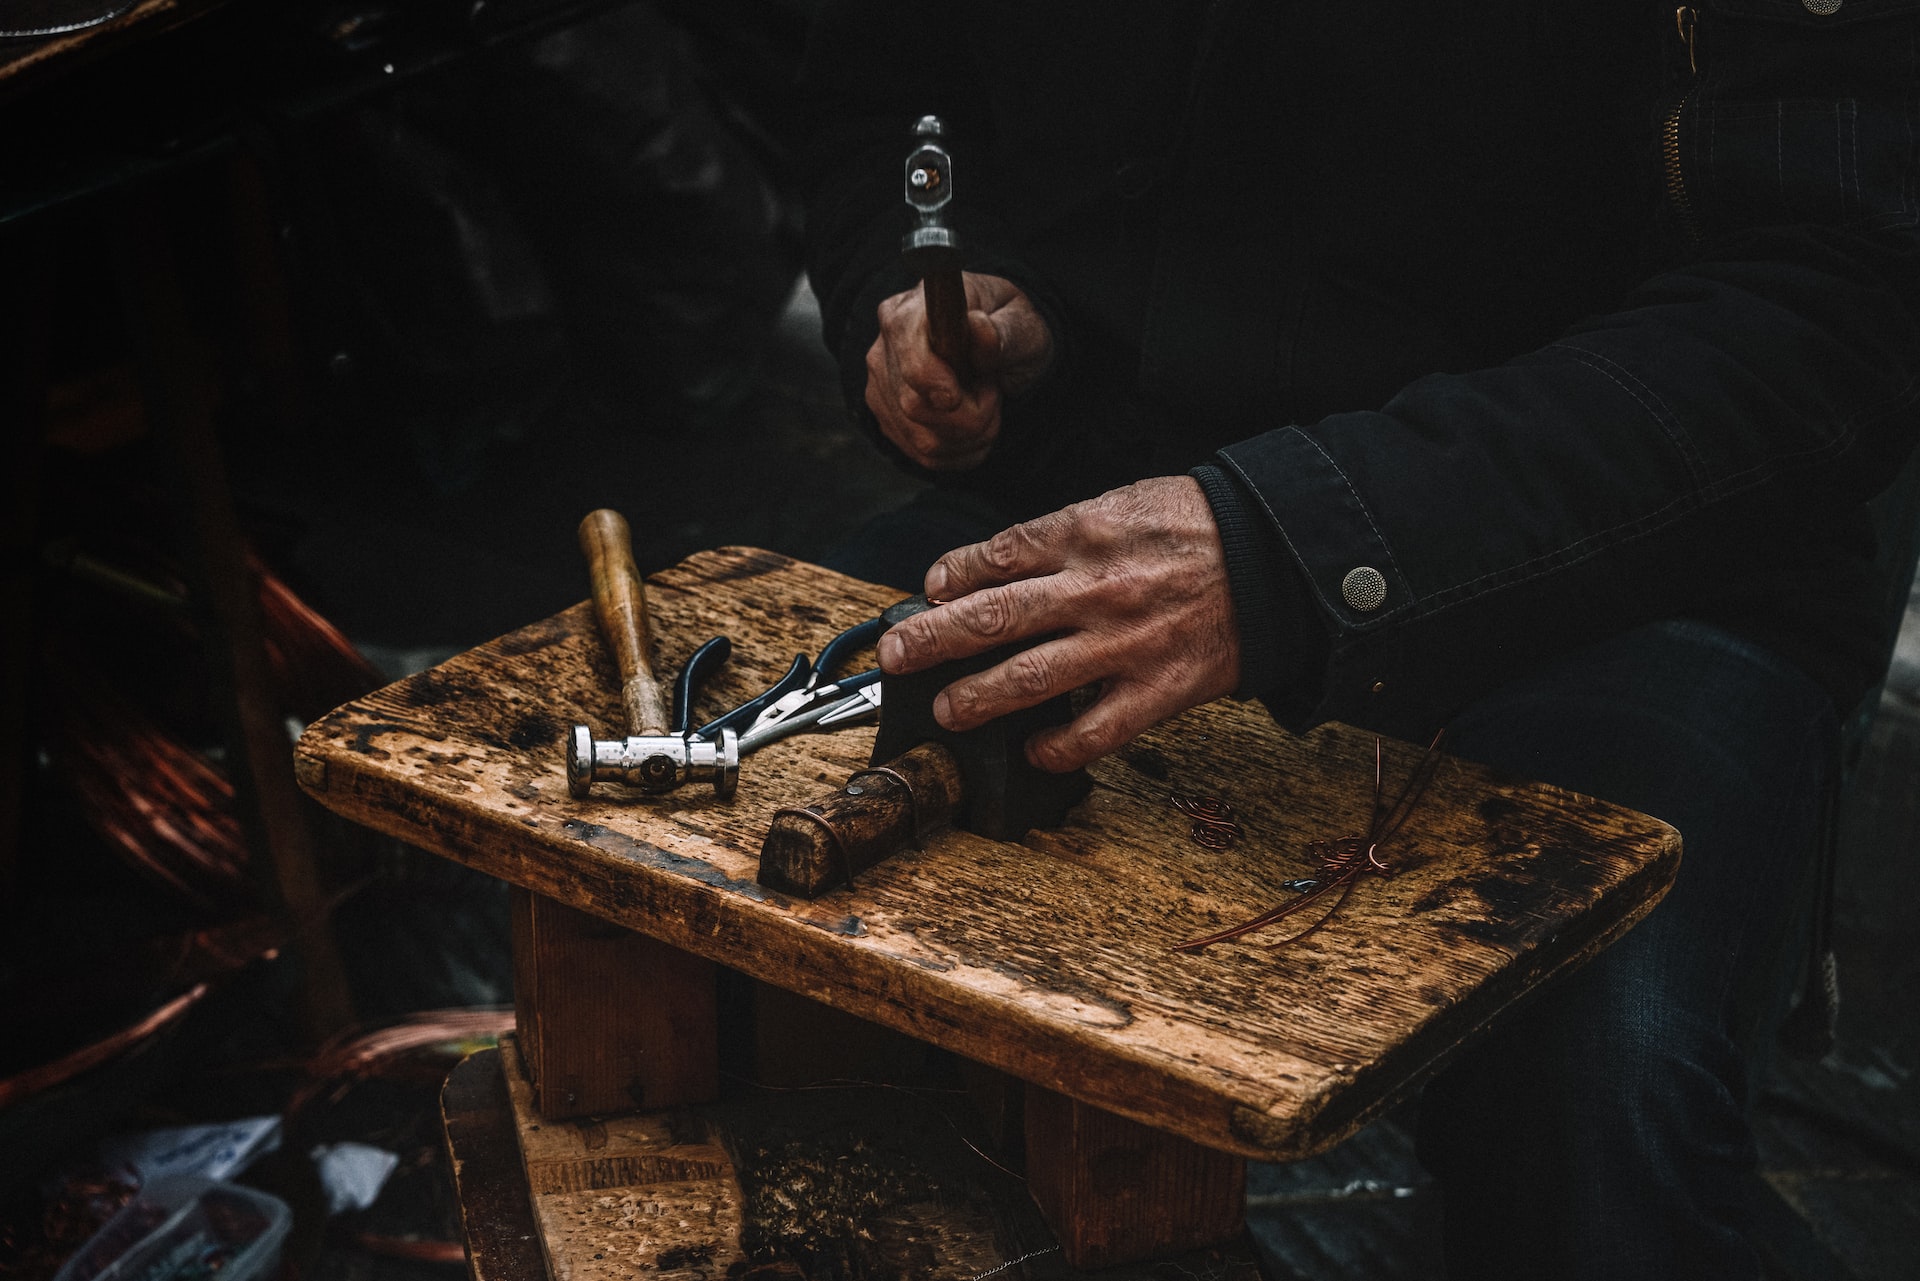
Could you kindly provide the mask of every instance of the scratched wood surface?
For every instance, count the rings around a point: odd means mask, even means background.
[[[1178,716],[1092,768],[1096,786],[1063,827],[1014,844],[948,832],[808,904],[764,889],[753,881],[760,843],[776,808],[809,800],[866,762],[872,728],[790,737],[747,758],[733,802],[697,786],[652,798],[600,785],[585,802],[567,797],[562,739],[576,720],[608,730],[620,716],[614,665],[584,603],[338,709],[310,727],[296,748],[296,772],[313,796],[352,819],[856,1015],[931,1041],[1047,1088],[1223,1150],[1272,1161],[1314,1154],[1359,1128],[1505,1007],[1614,939],[1655,904],[1678,868],[1679,836],[1662,822],[1588,798],[1448,760],[1386,854],[1397,872],[1361,882],[1336,920],[1304,942],[1273,952],[1260,934],[1186,955],[1169,945],[1229,925],[1286,898],[1279,883],[1311,872],[1307,843],[1364,831],[1372,802],[1374,737],[1343,726],[1290,737],[1254,706],[1222,701]],[[732,636],[735,658],[704,696],[702,711],[732,705],[772,681],[793,657],[890,602],[894,593],[767,552],[732,547],[698,555],[649,579],[657,662],[669,671],[715,632]],[[1222,795],[1237,808],[1246,836],[1228,851],[1202,849],[1166,798],[1174,790]],[[1387,743],[1389,788],[1419,761],[1419,748]]]

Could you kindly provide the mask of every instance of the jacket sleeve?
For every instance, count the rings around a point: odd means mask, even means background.
[[[1666,145],[1671,266],[1643,282],[1613,313],[1590,318],[1548,345],[1491,369],[1418,379],[1376,412],[1349,413],[1268,432],[1221,450],[1207,492],[1225,521],[1262,516],[1277,536],[1260,571],[1304,589],[1323,656],[1303,667],[1301,644],[1249,658],[1279,716],[1297,726],[1332,719],[1427,727],[1519,666],[1612,628],[1679,614],[1739,614],[1740,601],[1824,572],[1806,548],[1843,539],[1842,525],[1898,472],[1916,437],[1920,352],[1920,0],[1708,0],[1700,12],[1693,67],[1676,42],[1672,109],[1649,126]]]

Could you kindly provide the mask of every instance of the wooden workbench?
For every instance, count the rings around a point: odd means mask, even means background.
[[[1449,759],[1386,854],[1395,874],[1363,879],[1334,920],[1305,941],[1274,951],[1263,933],[1187,955],[1170,945],[1236,922],[1287,898],[1279,883],[1311,873],[1310,842],[1364,832],[1373,802],[1374,736],[1334,725],[1300,738],[1280,732],[1258,707],[1222,701],[1178,716],[1091,769],[1096,786],[1063,827],[1011,845],[952,831],[860,875],[856,885],[804,903],[754,883],[759,847],[775,809],[821,798],[867,761],[872,729],[788,738],[749,756],[730,804],[697,786],[653,798],[599,785],[585,802],[567,796],[563,738],[576,721],[610,734],[619,713],[613,663],[583,604],[341,708],[307,729],[295,756],[301,784],[338,813],[521,886],[524,905],[559,904],[658,940],[633,966],[690,953],[950,1050],[1029,1082],[1028,1153],[1037,1123],[1063,1151],[1095,1143],[1100,1125],[1124,1118],[1207,1153],[1278,1161],[1313,1154],[1345,1137],[1407,1092],[1446,1055],[1541,983],[1601,949],[1654,906],[1678,869],[1679,836],[1657,819]],[[771,682],[793,657],[894,600],[895,593],[762,551],[726,549],[699,555],[648,579],[658,666],[668,671],[716,632],[734,639],[734,660],[706,692],[701,711],[733,705]],[[1245,838],[1224,852],[1200,847],[1167,799],[1172,791],[1220,795],[1236,807]],[[696,1012],[681,1011],[653,1034],[655,1059],[709,1036]],[[1390,794],[1420,759],[1421,749],[1389,741],[1384,772]],[[1086,1187],[1034,1191],[1054,1219],[1077,1216]],[[621,1008],[619,964],[603,965],[599,1018]],[[1176,1179],[1183,1185],[1216,1178],[1198,1165]],[[678,983],[642,976],[635,993]],[[532,950],[537,921],[515,943]]]

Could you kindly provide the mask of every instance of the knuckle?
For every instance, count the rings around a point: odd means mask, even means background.
[[[1106,721],[1089,729],[1080,741],[1082,749],[1088,759],[1107,755],[1119,749],[1136,736],[1134,730],[1116,721]]]
[[[1055,667],[1042,648],[1031,648],[1016,655],[1005,664],[1005,676],[1009,692],[1025,703],[1035,702],[1053,695],[1056,675]]]
[[[1085,536],[1098,543],[1109,543],[1124,542],[1129,532],[1124,521],[1113,511],[1110,505],[1099,501],[1092,501],[1083,505],[1078,514],[1080,527]]]
[[[1056,732],[1033,736],[1027,742],[1027,755],[1033,765],[1051,772],[1065,772],[1074,768],[1080,763],[1079,758],[1063,744],[1064,732]]]
[[[1073,728],[1074,747],[1079,760],[1089,760],[1110,754],[1122,747],[1136,736],[1137,730],[1114,714],[1085,716]]]
[[[978,594],[973,601],[972,616],[969,620],[973,630],[983,637],[996,640],[1006,636],[1012,631],[1015,622],[1014,613],[1007,591],[991,590]]]
[[[983,544],[982,558],[987,567],[1001,574],[1011,574],[1018,570],[1035,548],[1036,542],[1031,523],[1023,523],[1002,531]]]
[[[962,681],[946,687],[944,695],[955,728],[969,728],[982,720],[983,694],[975,681]]]

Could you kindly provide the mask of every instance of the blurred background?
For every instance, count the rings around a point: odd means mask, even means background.
[[[815,560],[915,488],[850,428],[800,265],[795,73],[808,0],[463,0],[346,4],[297,0],[33,0],[0,9],[0,407],[8,488],[0,885],[0,1279],[49,1279],[129,1195],[156,1144],[227,1151],[224,1177],[271,1189],[294,1208],[282,1274],[330,1277],[460,1277],[459,1223],[440,1141],[436,1091],[454,1057],[511,1027],[505,898],[501,885],[330,818],[294,787],[288,745],[304,723],[350,698],[584,598],[575,523],[599,505],[628,514],[643,572],[707,547],[745,543]],[[1820,1059],[1780,1054],[1758,1091],[1768,1264],[1780,1278],[1920,1277],[1916,854],[1920,856],[1920,604],[1914,605],[1876,717],[1860,727],[1843,810],[1837,921],[1843,998],[1838,1044]],[[1320,1160],[1253,1171],[1249,1216],[1275,1277],[1435,1277],[1434,1193],[1412,1157],[1406,1108]]]

